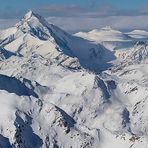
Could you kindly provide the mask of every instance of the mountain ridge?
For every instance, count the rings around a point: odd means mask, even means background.
[[[136,38],[131,37],[127,39],[122,32],[106,27],[101,30],[101,43],[98,38],[94,40],[87,38],[69,34],[58,27],[47,22],[39,15],[30,10],[17,24],[15,29],[11,28],[5,31],[0,32],[0,58],[2,55],[2,60],[0,60],[0,139],[0,147],[43,148],[53,148],[57,147],[72,148],[107,148],[111,147],[132,148],[147,147],[148,113],[147,105],[148,103],[148,95],[147,91],[148,85],[148,79],[147,42],[145,38],[140,38],[138,43]],[[117,40],[118,34],[123,40]],[[96,29],[94,33],[99,33]]]

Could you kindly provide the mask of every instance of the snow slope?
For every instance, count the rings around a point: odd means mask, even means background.
[[[108,28],[92,31],[91,34],[96,34],[95,37],[100,36],[99,40],[109,42],[112,44],[105,44],[99,43],[97,38],[90,39],[90,38],[85,39],[71,35],[51,24],[47,23],[45,19],[30,10],[14,27],[0,32],[0,86],[0,147],[9,148],[13,147],[28,148],[110,148],[140,148],[138,147],[146,148],[148,141],[147,131],[148,129],[147,115],[148,93],[148,77],[147,44],[141,41],[133,45],[133,40],[128,36],[118,31]],[[119,42],[130,42],[130,48],[126,48],[125,44],[122,44],[122,48],[119,48]],[[119,50],[116,51],[112,50],[110,45]]]

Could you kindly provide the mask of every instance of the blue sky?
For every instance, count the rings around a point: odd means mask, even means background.
[[[20,10],[35,9],[37,7],[45,5],[76,5],[84,7],[97,6],[103,5],[103,6],[107,5],[118,8],[119,9],[140,9],[146,6],[148,6],[148,0],[0,0],[1,3],[0,8],[1,10],[5,10],[9,8],[10,9]]]
[[[137,9],[141,7],[146,7],[144,6],[148,5],[148,0],[0,0],[1,3],[0,8],[3,9],[9,8],[20,9],[25,9],[30,8],[28,9],[34,8],[40,5],[48,5],[52,4],[65,5],[76,5],[85,6],[89,6],[93,4],[102,5],[110,5],[123,9]]]
[[[99,28],[108,25],[112,26],[119,29],[148,29],[148,0],[0,0],[0,28],[5,28],[8,26],[13,25],[13,23],[19,21],[15,19],[20,19],[28,10],[32,10],[37,13],[45,17],[52,23],[67,30],[71,30],[71,28],[74,30],[90,30],[94,28]]]

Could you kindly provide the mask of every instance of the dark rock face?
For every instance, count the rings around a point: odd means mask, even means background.
[[[21,81],[14,77],[9,77],[5,75],[0,74],[0,90],[4,90],[9,92],[10,93],[14,93],[19,96],[33,96],[37,98],[38,98],[38,96],[33,90],[29,88],[23,83]]]

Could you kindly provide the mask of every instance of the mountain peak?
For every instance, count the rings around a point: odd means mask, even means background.
[[[20,30],[25,33],[30,32],[35,33],[39,32],[38,33],[42,31],[43,32],[45,31],[44,28],[49,26],[48,22],[41,16],[37,14],[30,10],[30,11],[26,13],[22,19],[16,24],[16,27]]]
[[[68,46],[66,40],[69,39],[70,35],[58,27],[52,24],[47,22],[43,17],[38,14],[34,13],[33,11],[29,11],[29,12],[25,14],[23,18],[16,24],[16,27],[18,31],[17,33],[21,36],[23,34],[28,35],[28,34],[41,40],[49,40],[56,43],[62,48],[67,50],[67,54],[68,54],[72,55],[70,50]],[[69,52],[70,51],[70,54]]]
[[[24,19],[28,19],[32,17],[34,14],[35,13],[31,10],[30,10],[25,14]]]
[[[21,22],[27,22],[25,21],[30,22],[35,22],[33,23],[38,22],[39,22],[45,25],[47,25],[47,21],[41,16],[39,14],[35,13],[31,10],[27,12],[21,20]]]
[[[41,22],[44,23],[46,22],[47,23],[43,17],[36,13],[35,13],[31,10],[29,10],[24,16],[22,20],[21,18],[21,22],[23,20],[29,20],[34,19],[35,21],[35,19],[39,21],[43,21]]]

